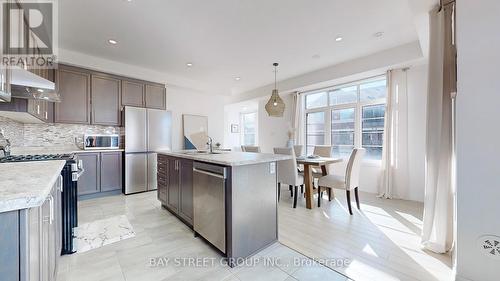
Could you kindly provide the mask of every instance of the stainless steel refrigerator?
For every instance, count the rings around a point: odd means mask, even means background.
[[[127,194],[153,190],[157,190],[157,180],[156,176],[157,170],[157,155],[155,152],[159,150],[171,150],[171,133],[172,121],[171,112],[163,110],[149,109],[126,106],[124,110],[125,130],[125,184],[124,193]]]

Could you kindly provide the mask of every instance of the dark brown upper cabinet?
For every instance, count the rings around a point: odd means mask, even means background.
[[[166,109],[166,90],[164,85],[160,85],[146,84],[145,89],[145,108],[162,109]]]
[[[166,109],[166,90],[165,85],[136,79],[118,76],[77,67],[70,66],[59,64],[56,74],[56,87],[61,97],[62,103],[55,103],[54,116],[54,122],[59,123],[82,124],[91,124],[109,126],[121,126],[121,111],[124,106],[132,106],[159,109]],[[44,113],[37,118],[45,119],[45,110],[42,110]],[[50,120],[51,110],[49,105],[47,114]],[[46,76],[50,78],[50,72]]]
[[[55,104],[54,115],[54,122],[60,123],[90,124],[90,101],[91,79],[90,73],[79,70],[81,69],[60,65],[59,66],[56,77],[56,86],[61,98],[61,102]]]
[[[145,88],[144,90],[145,85],[143,83],[125,80],[122,80],[122,84],[121,105],[124,106],[129,106],[144,107],[144,94]]]
[[[92,124],[99,125],[118,126],[122,123],[120,121],[121,117],[120,111],[121,85],[121,80],[116,78],[100,75],[92,74],[91,79],[91,85]]]

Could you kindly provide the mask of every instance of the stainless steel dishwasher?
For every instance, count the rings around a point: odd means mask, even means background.
[[[227,171],[225,167],[195,161],[193,167],[193,178],[194,214],[193,223],[195,232],[200,235],[225,254],[226,252],[226,239],[225,200]]]

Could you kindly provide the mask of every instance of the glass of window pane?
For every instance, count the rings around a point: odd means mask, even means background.
[[[327,93],[325,92],[319,92],[321,93],[310,94],[306,95],[306,108],[308,109],[315,108],[324,107],[328,105],[327,97]]]
[[[307,155],[312,155],[313,151],[315,145],[321,145],[325,144],[325,112],[315,112],[313,113],[307,113],[306,117],[306,151]]]
[[[365,158],[373,160],[381,160],[382,154],[382,149],[384,133],[385,105],[381,104],[377,105],[364,106],[362,110],[362,147],[366,149]]]
[[[351,87],[347,87],[334,90],[330,92],[329,93],[330,101],[330,105],[336,105],[350,103],[356,103],[357,101],[357,86],[349,86]]]
[[[256,143],[256,120],[257,116],[256,113],[248,113],[243,115],[243,144],[246,145],[255,145]]]
[[[360,85],[360,101],[365,101],[384,100],[386,99],[386,95],[387,91],[386,86],[386,80],[384,79],[385,80],[381,80],[365,83]]]
[[[354,147],[355,125],[355,108],[347,108],[345,109],[332,110],[331,123],[331,135],[333,150],[333,156],[338,157],[345,158],[349,156],[351,152]]]

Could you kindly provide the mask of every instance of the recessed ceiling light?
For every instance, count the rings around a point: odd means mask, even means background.
[[[190,62],[186,63],[187,68],[188,67],[192,67],[193,65],[193,63],[188,63]]]
[[[376,37],[382,37],[384,34],[384,32],[376,32],[376,34],[375,32],[373,36]]]
[[[118,42],[117,41],[113,39],[109,39],[108,42],[109,43],[113,45],[116,45]]]
[[[343,37],[339,36],[338,35],[335,39],[336,42],[339,42],[343,40]]]
[[[234,78],[236,81],[240,81],[241,79],[241,77],[236,77]]]

